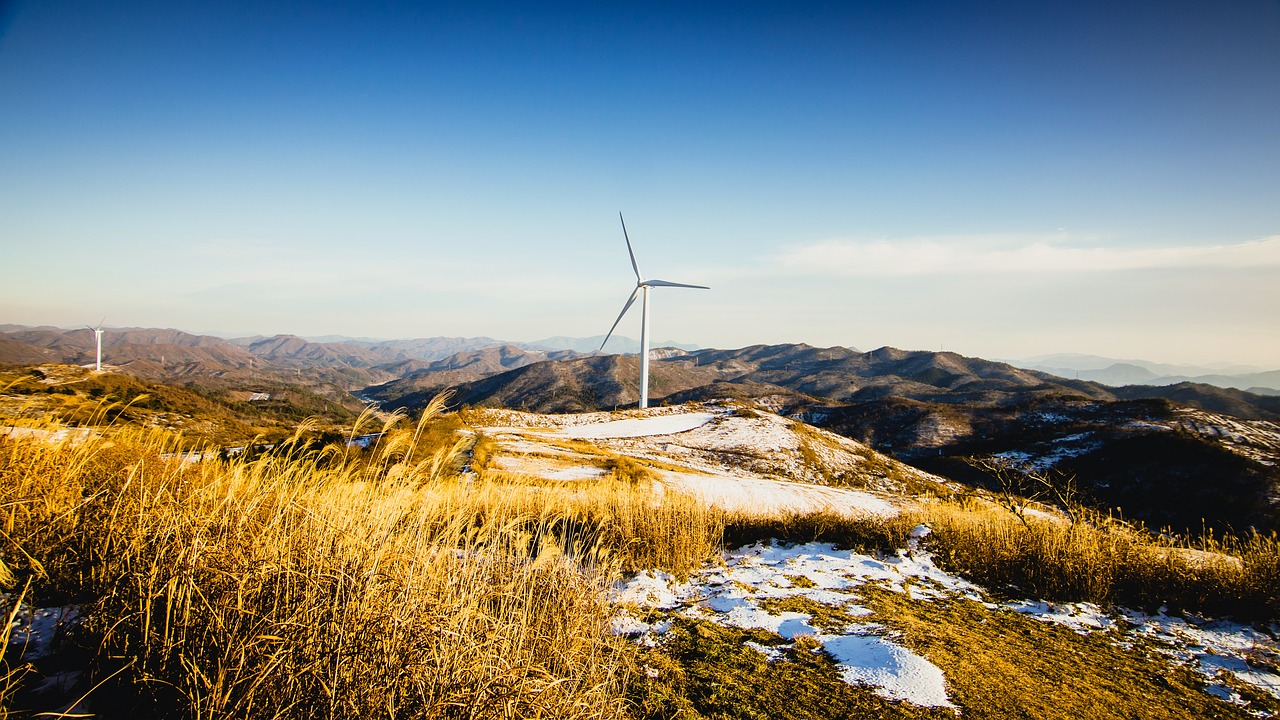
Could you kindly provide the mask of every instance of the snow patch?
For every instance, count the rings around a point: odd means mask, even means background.
[[[609,601],[618,604],[631,604],[643,607],[670,609],[677,607],[683,598],[687,597],[690,591],[690,586],[678,584],[673,576],[660,570],[645,570],[627,580],[615,584],[609,594]]]
[[[847,683],[871,686],[876,694],[891,700],[904,700],[920,706],[954,708],[947,695],[943,671],[924,658],[879,636],[845,635],[823,639],[823,646],[838,663],[843,678]]]
[[[1099,607],[1090,603],[1052,603],[1044,601],[1022,600],[1006,604],[1006,607],[1038,620],[1065,626],[1081,633],[1086,633],[1097,630],[1106,630],[1115,626],[1115,622]]]
[[[716,417],[714,413],[696,412],[652,417],[635,418],[568,427],[559,430],[555,433],[560,436],[577,439],[629,438],[676,434],[688,431],[706,424]]]
[[[752,478],[726,474],[712,474],[661,472],[663,482],[699,498],[705,503],[728,510],[755,511],[766,509],[774,511],[814,511],[827,510],[850,516],[871,515],[890,517],[898,514],[898,509],[885,499],[864,491],[784,481]]]
[[[610,597],[616,602],[675,610],[729,627],[767,630],[788,641],[810,635],[833,657],[846,683],[867,686],[883,697],[927,707],[955,708],[948,698],[943,671],[923,657],[893,642],[878,623],[852,622],[842,629],[815,625],[813,617],[806,612],[768,609],[767,600],[799,597],[839,608],[852,618],[868,615],[871,611],[854,603],[847,591],[865,583],[887,583],[905,592],[904,583],[911,579],[970,593],[972,586],[935,568],[927,554],[910,557],[902,554],[884,559],[836,549],[828,543],[814,543],[792,546],[760,543],[726,553],[724,567],[706,568],[683,585],[666,573],[647,571],[615,585]],[[667,628],[639,621],[623,610],[614,619],[614,633],[637,637],[640,642],[654,646]],[[783,660],[785,647],[746,643],[771,661]]]
[[[1134,626],[1129,632],[1154,640],[1163,653],[1185,664],[1209,680],[1211,688],[1218,687],[1221,693],[1232,693],[1226,686],[1214,683],[1223,673],[1229,673],[1239,680],[1280,699],[1280,674],[1275,671],[1280,658],[1280,645],[1277,641],[1277,628],[1273,626],[1269,634],[1256,628],[1225,620],[1209,620],[1193,616],[1177,617],[1167,615],[1163,609],[1154,615],[1132,610],[1120,610],[1121,617]],[[1250,662],[1250,657],[1267,659],[1266,667]]]
[[[30,662],[49,656],[55,650],[55,641],[59,633],[69,629],[81,620],[79,606],[71,606],[48,608],[32,608],[24,604],[18,610],[11,625],[8,652],[15,652],[21,660]]]

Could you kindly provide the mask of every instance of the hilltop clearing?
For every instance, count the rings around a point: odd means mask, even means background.
[[[554,481],[589,481],[609,478],[648,479],[674,490],[688,492],[719,508],[731,510],[760,508],[849,513],[893,514],[906,498],[924,493],[949,494],[955,489],[944,480],[885,457],[856,442],[771,413],[738,407],[709,404],[626,412],[620,417],[610,413],[543,415],[503,410],[472,410],[465,417],[491,443],[485,467],[518,476],[531,476]]]

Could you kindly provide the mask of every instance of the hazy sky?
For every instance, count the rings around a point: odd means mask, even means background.
[[[652,331],[657,338],[721,347],[777,342],[951,350],[992,358],[1068,351],[1182,362],[1234,361],[1280,368],[1280,4],[1274,0],[1020,3],[900,2],[852,3],[360,3],[0,2],[0,323],[174,327],[197,332],[375,336],[487,335],[512,340],[605,333],[634,285],[616,214],[624,211],[642,270],[651,277],[713,286],[707,291],[660,289],[654,294]],[[634,309],[618,331],[637,338],[640,316]]]

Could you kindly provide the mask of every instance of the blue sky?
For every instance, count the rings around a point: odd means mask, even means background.
[[[0,4],[0,322],[169,326],[202,332],[377,336],[484,335],[515,340],[606,331],[634,284],[616,216],[624,211],[642,268],[649,276],[713,286],[711,292],[671,290],[654,293],[655,336],[717,348],[778,342],[952,350],[992,358],[1069,351],[1173,361],[1280,363],[1280,3],[817,3],[573,4],[53,2]],[[638,336],[638,312],[619,331]]]

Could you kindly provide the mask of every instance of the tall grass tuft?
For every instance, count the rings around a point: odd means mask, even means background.
[[[792,543],[827,542],[846,549],[891,551],[906,546],[909,531],[915,525],[915,519],[906,515],[887,517],[872,516],[854,517],[828,510],[819,511],[753,512],[736,511],[724,514],[724,541],[728,548],[772,540]]]
[[[964,504],[936,503],[927,507],[918,518],[933,527],[932,546],[942,563],[991,588],[1011,588],[1016,594],[1060,600],[1118,604],[1143,608],[1168,607],[1176,609],[1232,615],[1251,620],[1280,619],[1280,544],[1275,535],[1252,534],[1242,538],[1215,538],[1210,535],[1191,543],[1169,538],[1107,516],[1081,511],[1080,522],[1070,523],[1061,518],[1029,516],[1023,520],[1004,510],[970,501]]]

